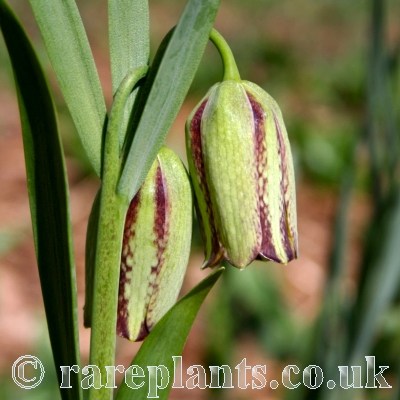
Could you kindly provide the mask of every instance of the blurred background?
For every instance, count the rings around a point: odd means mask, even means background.
[[[295,158],[297,181],[300,259],[284,267],[271,263],[254,263],[243,273],[230,267],[204,305],[191,333],[183,357],[184,368],[193,365],[229,365],[232,369],[246,357],[247,365],[267,365],[267,380],[281,380],[282,367],[294,363],[301,369],[314,363],[324,370],[324,385],[314,390],[277,388],[208,390],[172,390],[171,399],[361,399],[400,399],[400,131],[400,2],[393,0],[250,0],[223,0],[215,25],[229,42],[236,57],[242,78],[258,83],[277,100],[283,112]],[[57,386],[48,339],[32,238],[18,110],[10,65],[4,43],[0,37],[0,391],[2,399],[57,399]],[[49,78],[59,114],[59,123],[67,156],[81,320],[84,298],[84,250],[87,219],[99,182],[90,171],[48,61],[28,4],[24,1],[9,0],[33,41]],[[186,101],[166,141],[186,161],[184,145],[184,123],[189,113],[211,85],[222,78],[222,66],[216,50],[209,45]],[[82,14],[108,103],[112,100],[108,53],[106,1],[79,0],[78,5]],[[384,375],[392,389],[327,389],[326,380],[339,380],[338,365],[361,365],[365,384],[366,362],[364,356],[376,356],[376,364],[389,366]],[[184,0],[150,0],[151,32],[153,55],[165,34],[176,23],[185,4]],[[46,375],[43,384],[31,391],[20,390],[11,379],[11,365],[22,354],[37,355],[45,365]],[[196,225],[191,259],[182,293],[186,292],[210,272],[200,270],[203,257],[200,237]],[[140,346],[119,339],[117,361],[127,366]],[[81,322],[81,347],[84,364],[88,360],[89,334]],[[301,380],[301,373],[293,378],[294,384]]]

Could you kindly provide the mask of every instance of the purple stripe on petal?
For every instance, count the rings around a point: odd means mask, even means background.
[[[259,207],[262,236],[261,248],[259,252],[258,259],[266,259],[278,262],[280,261],[273,246],[270,221],[268,204],[265,203],[263,197],[268,185],[268,177],[265,173],[268,168],[268,161],[266,156],[265,125],[265,112],[263,108],[255,99],[252,95],[247,92],[247,95],[253,111],[255,129],[256,157],[257,161],[258,181]]]
[[[152,272],[158,273],[159,270],[162,265],[168,232],[167,210],[168,208],[168,196],[166,184],[162,171],[160,166],[158,166],[156,174],[156,185],[155,198],[156,210],[155,214],[154,227],[153,229],[156,237],[155,242],[156,247],[157,245],[157,255],[158,265],[152,268]]]
[[[193,159],[201,184],[205,181],[205,171],[203,161],[202,149],[201,132],[201,121],[204,110],[207,103],[206,99],[200,106],[193,117],[190,126],[190,142],[192,150],[192,155]]]
[[[138,208],[140,201],[140,190],[130,203],[125,221],[121,261],[119,287],[118,304],[117,327],[117,333],[118,335],[129,339],[129,335],[127,323],[128,317],[128,299],[125,298],[124,293],[125,285],[131,281],[127,277],[132,268],[127,262],[128,258],[132,258],[132,252],[129,245],[130,240],[135,236],[135,225],[137,218]]]
[[[155,202],[156,206],[153,230],[155,234],[155,239],[154,243],[157,249],[157,264],[151,267],[151,273],[157,276],[164,262],[165,250],[168,239],[168,222],[167,218],[168,200],[168,196],[166,184],[162,171],[159,165],[156,172],[156,179]]]
[[[160,165],[158,165],[155,180],[155,191],[154,200],[156,205],[153,230],[155,234],[154,244],[157,249],[157,259],[156,264],[151,267],[151,274],[152,276],[149,282],[150,301],[147,308],[146,315],[150,315],[153,309],[153,303],[157,297],[157,294],[159,286],[157,279],[161,269],[163,267],[165,259],[165,250],[168,242],[169,224],[168,216],[169,214],[168,209],[170,206],[168,199],[168,191],[166,182]],[[151,330],[152,325],[146,317],[146,325],[147,333]],[[141,341],[144,337],[137,339]]]
[[[203,194],[210,226],[212,244],[211,253],[209,258],[201,268],[213,267],[219,264],[224,257],[224,251],[219,242],[214,222],[214,217],[212,209],[208,185],[207,186],[202,146],[201,129],[201,122],[204,110],[208,100],[204,100],[202,104],[199,107],[192,119],[189,130],[190,138],[190,144],[192,152],[193,162],[198,177],[200,188]],[[203,224],[200,213],[198,211],[199,222]]]

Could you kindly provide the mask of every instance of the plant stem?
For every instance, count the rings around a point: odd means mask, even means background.
[[[117,314],[117,305],[119,274],[121,247],[125,217],[128,206],[126,200],[115,194],[114,189],[109,187],[111,185],[104,185],[101,194],[101,210],[97,240],[96,260],[94,282],[93,305],[91,338],[90,355],[90,364],[98,367],[102,375],[106,375],[105,365],[114,365],[116,336],[115,330]],[[108,400],[112,398],[112,389],[103,386],[99,388],[90,388],[89,399],[101,399]]]
[[[224,67],[224,73],[223,80],[230,80],[239,81],[241,80],[240,76],[233,53],[228,44],[221,34],[215,29],[212,29],[209,37],[212,43],[214,44],[221,56]]]
[[[92,323],[90,357],[90,365],[96,365],[102,375],[106,375],[105,366],[114,365],[115,355],[117,308],[118,298],[118,289],[123,231],[126,213],[131,200],[116,193],[116,189],[119,177],[121,165],[119,150],[119,133],[123,119],[125,105],[134,86],[147,72],[148,67],[141,67],[130,71],[122,82],[116,94],[112,108],[106,136],[103,172],[103,179],[100,202],[100,211],[99,228],[97,236],[96,257],[94,276],[94,281]],[[89,400],[111,400],[113,395],[113,389],[104,386],[105,382],[101,381],[102,387],[91,387],[89,391]]]

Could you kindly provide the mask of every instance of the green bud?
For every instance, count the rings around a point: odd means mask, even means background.
[[[243,269],[255,259],[270,260],[285,264],[297,257],[298,250],[294,170],[290,146],[280,109],[274,99],[258,86],[246,81],[225,80],[221,83],[214,85],[189,117],[186,126],[186,138],[189,167],[197,202],[197,209],[205,241],[206,260],[204,267],[215,266],[225,259],[238,268]]]
[[[192,226],[192,201],[190,185],[186,171],[180,159],[169,149],[162,148],[153,164],[143,185],[131,203],[126,218],[122,251],[118,306],[117,333],[133,341],[142,340],[162,317],[175,303],[181,288],[188,261],[190,250]]]

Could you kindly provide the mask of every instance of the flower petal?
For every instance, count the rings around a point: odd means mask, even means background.
[[[255,155],[255,145],[253,113],[245,92],[241,84],[233,81],[224,81],[213,90],[205,107],[201,122],[201,137],[206,179],[210,194],[210,198],[215,218],[215,224],[220,242],[225,250],[225,256],[231,264],[239,268],[244,268],[256,257],[260,250],[262,235],[258,207],[257,173]]]
[[[294,171],[290,146],[286,130],[279,107],[273,98],[258,86],[249,82],[242,82],[251,103],[256,123],[256,134],[258,146],[258,166],[259,178],[260,212],[263,235],[262,248],[260,252],[260,257],[285,264],[298,256],[295,186]]]
[[[190,249],[192,225],[192,203],[191,190],[187,174],[179,158],[170,150],[162,148],[153,164],[145,181],[139,192],[131,202],[126,219],[122,252],[118,308],[117,333],[133,341],[138,341],[144,339],[152,328],[173,305],[177,298],[181,287],[189,257]]]
[[[186,141],[188,164],[193,187],[196,198],[195,206],[205,246],[205,261],[202,268],[212,267],[216,266],[221,262],[224,257],[224,251],[219,242],[214,222],[214,215],[211,203],[209,189],[206,180],[203,156],[201,129],[201,122],[206,104],[210,95],[216,86],[214,86],[202,100],[189,117],[186,124]]]

